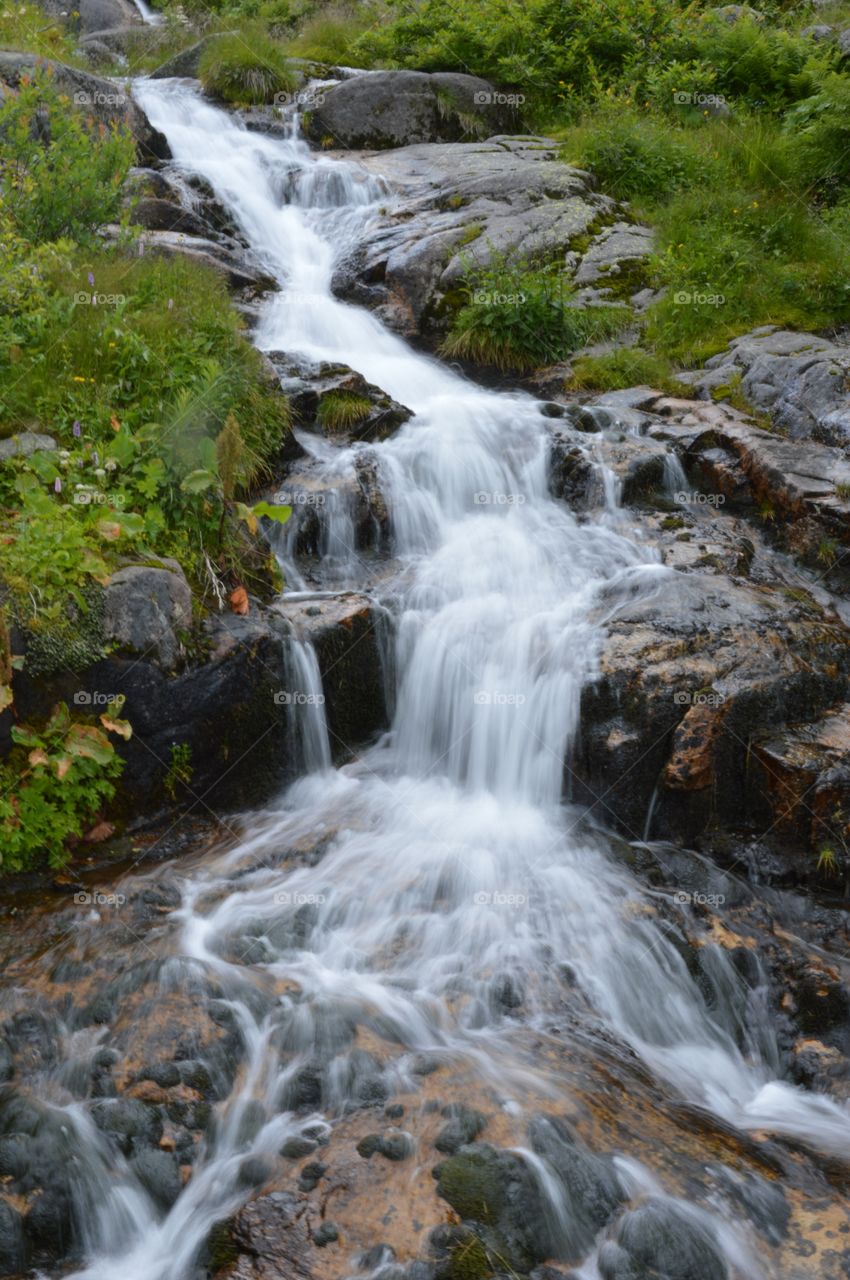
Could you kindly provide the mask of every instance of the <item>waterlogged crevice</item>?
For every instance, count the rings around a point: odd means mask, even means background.
[[[632,1264],[660,1269],[663,1250],[675,1246],[699,1280],[782,1276],[758,1242],[754,1216],[702,1187],[701,1205],[685,1203],[682,1152],[658,1178],[645,1167],[627,1084],[661,1114],[685,1103],[716,1124],[732,1160],[735,1130],[779,1135],[841,1159],[850,1139],[847,1106],[784,1082],[779,1028],[758,963],[749,969],[661,894],[647,893],[604,836],[590,832],[581,812],[562,806],[564,761],[579,729],[581,691],[596,671],[604,627],[626,605],[664,592],[670,573],[619,511],[613,476],[604,471],[604,507],[581,521],[549,492],[549,419],[528,395],[485,392],[407,347],[368,313],[332,297],[333,265],[365,234],[386,186],[353,166],[313,155],[301,141],[252,134],[180,82],[139,83],[137,94],[182,171],[205,178],[282,288],[267,303],[256,334],[260,347],[352,367],[415,413],[390,439],[370,445],[388,514],[393,569],[370,580],[395,619],[390,663],[395,693],[391,731],[359,758],[335,771],[315,651],[297,635],[286,643],[290,700],[281,707],[301,736],[305,775],[220,852],[175,869],[154,928],[133,924],[133,937],[159,961],[155,998],[128,992],[125,1007],[102,1014],[125,1053],[157,1052],[157,1063],[124,1069],[132,1094],[48,1104],[49,1126],[68,1116],[82,1164],[73,1173],[81,1280],[192,1280],[208,1266],[202,1253],[211,1229],[264,1188],[292,1184],[282,1160],[337,1151],[356,1188],[356,1161],[400,1161],[393,1192],[438,1225],[430,1172],[435,1111],[461,1128],[451,1091],[487,1109],[484,1141],[450,1150],[437,1191],[476,1232],[444,1227],[438,1243],[449,1262],[461,1248],[523,1275],[549,1256],[574,1264],[583,1280],[618,1280]],[[137,1158],[151,1135],[133,1130],[165,1109],[164,1156],[179,1142],[186,1183],[168,1210],[147,1191]],[[343,511],[315,546],[343,588],[363,569]],[[590,1130],[589,1083],[607,1079],[627,1124],[604,1116],[605,1154],[578,1140],[564,1115]],[[349,1207],[349,1238],[321,1275],[379,1274],[393,1253],[356,1251],[357,1213]],[[364,1130],[393,1105],[406,1107],[400,1146]],[[197,1009],[196,1026],[169,1038],[161,1024],[180,1000]],[[353,463],[347,452],[316,452],[321,478]],[[270,1207],[295,1238],[313,1239],[280,1199]],[[294,599],[305,602],[294,546],[284,547]],[[92,920],[76,939],[95,952],[104,945]],[[305,1196],[325,1174],[302,1166],[298,1186]],[[488,1188],[488,1218],[469,1188]],[[33,1086],[50,1095],[51,1068]],[[530,1205],[528,1222],[517,1221],[517,1204]],[[204,1058],[228,1065],[218,1078]],[[426,1248],[408,1234],[408,1252]],[[671,464],[668,486],[683,482]],[[612,1157],[620,1138],[632,1148]]]

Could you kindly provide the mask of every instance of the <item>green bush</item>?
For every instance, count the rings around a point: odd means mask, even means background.
[[[687,133],[648,113],[625,109],[621,105],[617,107],[606,106],[567,132],[563,153],[565,159],[590,169],[598,181],[599,189],[618,199],[629,200],[643,197],[655,201],[704,180],[707,157]]]
[[[292,55],[334,65],[348,65],[359,66],[370,65],[364,49],[357,44],[360,37],[373,26],[370,13],[362,7],[357,9],[329,9],[312,17],[304,24],[296,38],[287,45],[287,50]]]
[[[469,300],[456,314],[440,352],[446,357],[463,359],[509,371],[523,372],[561,360],[586,343],[609,336],[623,327],[630,313],[622,307],[578,307],[563,275],[558,269],[535,268],[523,263],[510,264],[500,257],[489,267],[470,270]]]
[[[45,73],[21,85],[17,95],[7,95],[0,109],[0,135],[3,139],[2,164],[0,168],[0,199],[5,221],[19,235],[35,243],[70,237],[81,243],[90,243],[101,226],[119,219],[122,185],[135,154],[134,140],[125,132],[90,127]]]
[[[850,182],[850,76],[836,73],[828,76],[819,91],[790,111],[786,119],[786,128],[796,148],[801,178],[809,186],[827,198],[833,198]]]
[[[280,45],[273,40],[258,26],[248,26],[238,34],[223,35],[211,42],[204,51],[199,67],[199,77],[207,93],[234,105],[245,105],[271,103],[277,94],[291,92],[297,84],[297,77]]]

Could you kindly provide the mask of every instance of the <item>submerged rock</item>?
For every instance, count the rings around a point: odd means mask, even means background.
[[[696,1216],[671,1201],[657,1199],[647,1201],[625,1215],[618,1227],[615,1243],[606,1243],[600,1251],[598,1265],[602,1280],[728,1280],[729,1272],[713,1235]]]

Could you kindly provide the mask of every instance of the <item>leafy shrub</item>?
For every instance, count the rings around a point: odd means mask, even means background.
[[[619,199],[649,198],[658,200],[705,178],[706,158],[701,150],[694,147],[687,134],[650,114],[620,108],[603,108],[568,131],[564,148],[564,158],[590,169],[604,192]]]
[[[788,113],[786,127],[796,146],[801,177],[808,184],[827,197],[834,197],[850,180],[850,78],[842,74],[829,75],[818,92]]]
[[[207,93],[235,105],[259,104],[272,102],[276,94],[293,91],[297,78],[280,46],[256,26],[244,28],[240,34],[223,35],[211,42],[204,51],[199,66],[199,77]]]
[[[588,342],[608,336],[622,328],[629,313],[620,307],[600,307],[582,308],[575,305],[573,294],[560,271],[521,264],[511,265],[497,258],[489,268],[473,270],[468,302],[457,313],[441,349],[442,355],[494,366],[506,371],[525,371],[558,361]]]
[[[0,870],[5,873],[28,870],[45,861],[53,868],[62,867],[70,855],[67,842],[81,835],[115,791],[114,781],[124,768],[110,738],[110,734],[128,738],[132,732],[128,723],[118,718],[120,707],[99,717],[99,724],[73,719],[65,703],[58,704],[43,727],[24,725],[13,726],[11,733],[15,746],[8,760],[0,766]]]
[[[130,135],[100,126],[95,130],[89,128],[81,115],[71,108],[70,99],[58,91],[47,72],[29,82],[23,81],[16,96],[7,95],[0,109],[0,135],[3,139],[3,156],[0,168],[0,199],[8,224],[24,238],[37,243],[71,237],[81,243],[90,242],[100,227],[119,218],[121,188],[136,151]]]

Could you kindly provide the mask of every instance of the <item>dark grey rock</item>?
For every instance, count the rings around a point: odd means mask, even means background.
[[[180,633],[188,631],[192,623],[192,593],[177,562],[169,562],[168,567],[130,566],[113,574],[105,592],[104,630],[106,638],[123,651],[145,657],[166,671],[175,669],[181,653]]]
[[[167,1210],[172,1206],[180,1194],[182,1187],[181,1177],[176,1154],[151,1148],[145,1148],[134,1155],[130,1163],[132,1171],[153,1200],[162,1208]]]
[[[308,115],[307,134],[316,143],[330,137],[335,145],[346,148],[379,149],[488,136],[512,127],[517,113],[511,110],[506,94],[501,94],[486,81],[477,77],[455,73],[426,73],[415,71],[386,71],[353,78],[321,92],[318,107]]]

